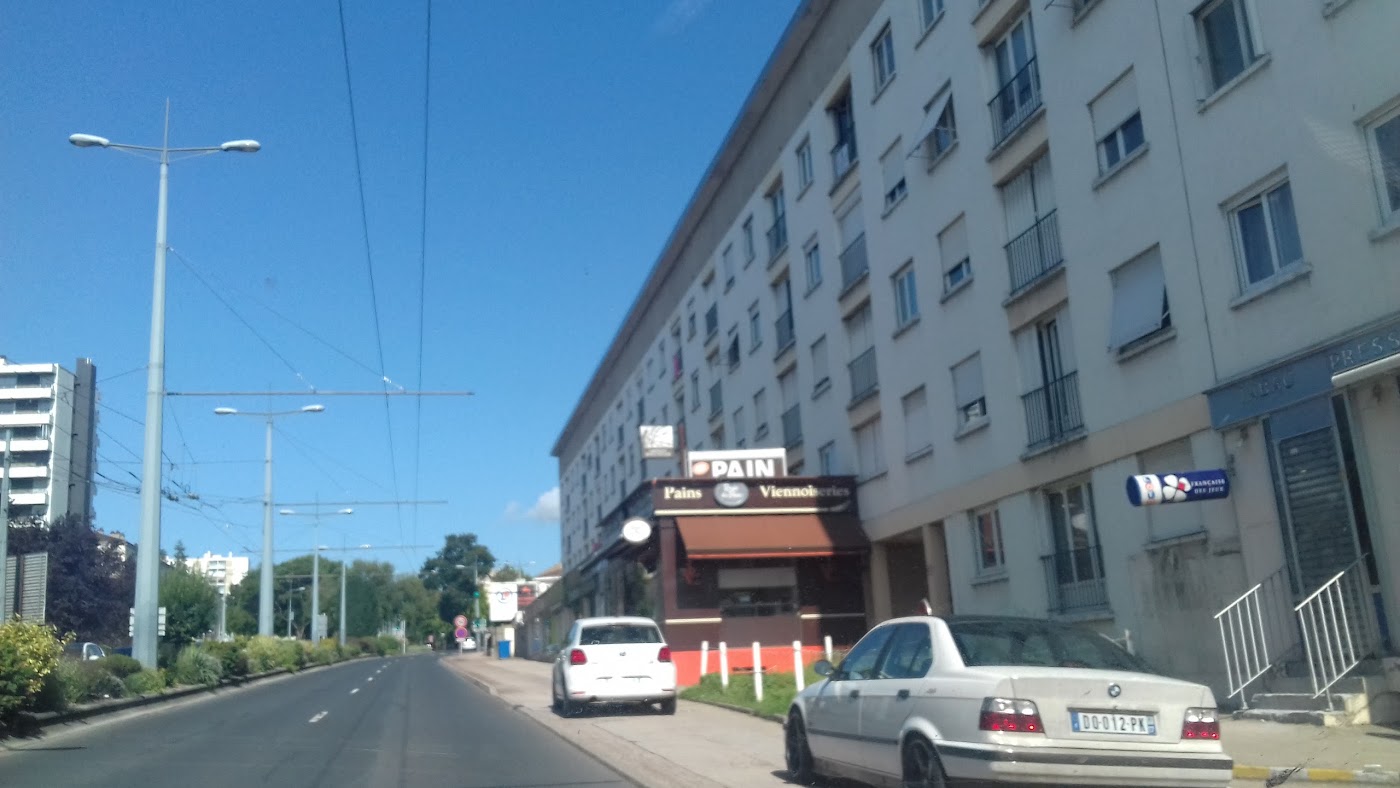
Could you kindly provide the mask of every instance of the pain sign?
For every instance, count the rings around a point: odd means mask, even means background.
[[[1127,497],[1133,506],[1145,506],[1172,503],[1193,502],[1228,498],[1230,486],[1227,472],[1222,469],[1180,472],[1163,474],[1144,474],[1129,477],[1126,484]]]

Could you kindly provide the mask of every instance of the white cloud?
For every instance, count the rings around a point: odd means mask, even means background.
[[[653,26],[653,35],[672,35],[682,32],[701,15],[713,0],[671,0],[662,15]]]
[[[534,505],[528,508],[515,501],[508,502],[504,514],[507,519],[514,520],[532,520],[551,523],[558,522],[560,517],[560,489],[556,486],[540,495]]]

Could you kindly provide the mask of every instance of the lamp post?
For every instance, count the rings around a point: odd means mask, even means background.
[[[273,616],[273,528],[272,505],[273,499],[272,448],[273,425],[275,417],[307,413],[319,413],[325,410],[324,405],[314,404],[295,410],[272,412],[243,412],[234,408],[220,407],[214,409],[214,414],[222,416],[248,416],[264,418],[266,422],[265,456],[264,467],[263,535],[262,568],[260,574],[259,609],[259,635],[272,636]]]
[[[279,513],[285,516],[308,516],[313,518],[313,570],[312,593],[311,629],[313,642],[316,641],[317,627],[319,623],[319,554],[323,548],[319,542],[319,524],[322,516],[321,512],[301,513],[291,509],[282,509]],[[336,515],[350,515],[354,513],[354,509],[346,508],[335,512]]]
[[[184,158],[223,152],[256,153],[262,146],[255,140],[234,140],[217,146],[174,148],[169,147],[169,104],[167,100],[163,139],[160,147],[115,143],[106,138],[87,134],[72,134],[68,140],[77,147],[99,147],[143,155],[158,154],[159,179],[153,285],[141,489],[140,549],[136,557],[136,583],[133,619],[133,656],[149,669],[157,667],[158,611],[158,593],[160,562],[161,472],[164,385],[165,339],[166,265],[169,166],[172,153]]]

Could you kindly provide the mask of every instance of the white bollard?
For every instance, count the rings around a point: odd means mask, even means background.
[[[729,685],[729,668],[726,643],[722,641],[719,644],[719,656],[722,687],[726,689]]]
[[[755,641],[752,645],[753,657],[753,669],[755,692],[755,697],[758,702],[762,702],[763,698],[763,681],[761,661],[761,649],[759,641]]]
[[[707,673],[708,665],[709,645],[707,640],[702,642],[701,649],[699,675],[703,678]]]
[[[828,662],[831,662],[833,653],[833,645],[831,635],[824,636],[824,645],[826,658]]]
[[[797,692],[801,692],[805,686],[805,668],[802,656],[802,646],[801,641],[793,641],[794,672]]]

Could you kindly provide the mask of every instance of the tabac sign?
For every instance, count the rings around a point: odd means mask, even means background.
[[[856,486],[852,477],[781,477],[769,479],[668,478],[652,480],[652,494],[656,516],[750,514],[856,513]]]
[[[787,476],[786,459],[786,450],[779,448],[767,449],[748,449],[717,451],[688,451],[687,464],[687,476],[694,478],[778,478]]]

